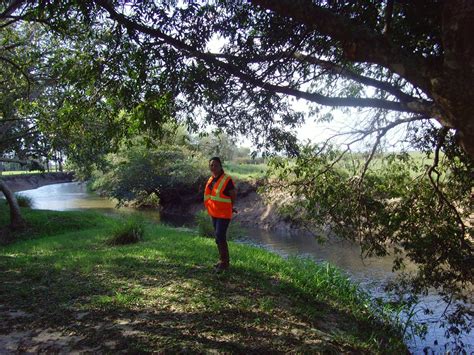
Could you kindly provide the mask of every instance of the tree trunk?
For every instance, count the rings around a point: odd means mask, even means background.
[[[444,59],[442,76],[438,83],[435,77],[432,82],[435,92],[433,96],[438,99],[438,103],[447,113],[452,115],[451,122],[456,131],[461,145],[474,162],[474,121],[473,116],[474,92],[471,87],[474,80],[474,42],[471,37],[474,32],[474,2],[470,0],[450,0],[445,2],[442,19]]]
[[[20,209],[16,198],[14,194],[6,184],[3,180],[0,180],[0,191],[2,191],[5,196],[10,208],[10,227],[15,230],[24,228],[27,225],[21,215]]]

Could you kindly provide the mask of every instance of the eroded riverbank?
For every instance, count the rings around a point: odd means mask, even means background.
[[[49,173],[28,174],[16,175],[4,175],[0,176],[0,177],[8,186],[13,192],[35,189],[46,185],[62,183],[72,182],[74,178],[74,173],[70,172],[51,172]]]

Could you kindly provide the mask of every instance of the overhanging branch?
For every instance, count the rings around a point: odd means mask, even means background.
[[[365,85],[380,89],[392,95],[401,101],[406,103],[411,102],[422,103],[428,105],[432,104],[430,101],[422,100],[414,97],[402,91],[397,87],[389,83],[375,79],[359,74],[348,68],[338,64],[299,52],[294,51],[292,52],[284,52],[263,56],[256,56],[249,58],[244,58],[229,54],[213,53],[216,58],[220,58],[239,63],[249,64],[250,63],[259,63],[277,60],[284,58],[291,58],[303,63],[307,63],[312,64],[329,71],[333,74],[338,75]]]
[[[406,103],[380,99],[344,97],[329,97],[316,93],[307,92],[288,86],[282,86],[269,83],[257,78],[253,75],[243,72],[241,68],[230,63],[219,60],[211,53],[204,53],[177,39],[164,33],[158,29],[149,27],[135,22],[124,15],[117,12],[112,4],[106,0],[96,0],[97,4],[108,12],[111,18],[127,28],[132,29],[162,40],[180,51],[187,56],[202,60],[207,63],[218,67],[246,82],[266,90],[273,92],[292,96],[327,106],[364,107],[369,107],[396,111],[413,113],[432,114],[433,107],[431,104],[417,103]]]
[[[391,70],[428,93],[431,86],[429,79],[438,69],[433,67],[422,57],[412,53],[408,53],[391,43],[387,37],[374,31],[368,27],[351,19],[333,12],[321,6],[316,5],[312,0],[251,0],[251,3],[272,11],[281,16],[292,18],[298,22],[307,26],[340,42],[346,58],[351,61],[372,63],[380,65]]]
[[[0,13],[0,20],[11,15],[12,14],[22,6],[22,5],[27,2],[23,0],[13,0],[15,1],[11,1],[10,3],[2,13]]]
[[[12,66],[22,74],[25,78],[27,82],[27,93],[29,96],[31,85],[30,79],[27,73],[23,71],[23,69],[17,64],[8,58],[1,56],[0,57],[0,61],[3,61],[11,65]]]

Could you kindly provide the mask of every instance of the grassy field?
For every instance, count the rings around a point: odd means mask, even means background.
[[[232,269],[222,274],[215,274],[211,266],[217,258],[214,240],[196,236],[195,232],[158,225],[147,224],[144,240],[134,245],[112,247],[106,243],[119,221],[95,213],[38,211],[25,209],[24,214],[30,228],[18,236],[18,242],[0,247],[0,352],[8,351],[58,352],[85,351],[105,353],[124,352],[190,352],[279,353],[283,352],[324,353],[399,353],[407,352],[396,332],[374,314],[367,297],[342,274],[330,265],[319,266],[307,260],[295,259],[286,260],[267,251],[234,243],[230,244]],[[0,204],[0,224],[5,225],[8,214],[4,206]]]
[[[36,171],[2,171],[0,175],[1,176],[10,176],[23,175],[40,174],[44,173],[38,170],[34,170]]]
[[[226,162],[223,167],[227,173],[237,180],[253,180],[263,178],[268,169],[267,164],[244,164],[232,162]],[[412,173],[415,176],[421,174],[425,171],[427,165],[431,165],[434,161],[432,156],[428,158],[421,152],[412,151],[408,153],[409,157],[413,160],[410,164],[413,170]],[[353,153],[351,154],[346,154],[345,157],[335,166],[340,166],[352,169],[356,167],[360,169],[365,163],[366,155],[359,153]],[[376,155],[371,162],[370,168],[374,170],[384,169],[385,165],[380,155]],[[385,157],[390,153],[384,153]]]
[[[226,173],[230,175],[237,180],[254,180],[260,178],[264,176],[267,169],[267,164],[241,164],[232,162],[228,162],[224,164],[224,169]]]

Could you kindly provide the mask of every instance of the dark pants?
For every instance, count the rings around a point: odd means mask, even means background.
[[[215,240],[217,244],[221,243],[226,241],[226,234],[230,221],[230,219],[219,218],[211,217],[214,228],[215,234]]]

